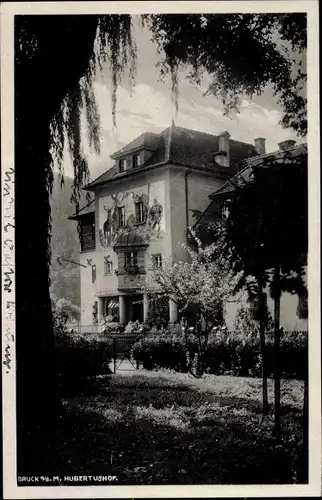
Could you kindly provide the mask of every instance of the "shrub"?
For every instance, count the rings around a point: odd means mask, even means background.
[[[64,395],[84,390],[94,383],[98,375],[107,375],[111,373],[109,366],[111,359],[111,350],[109,345],[100,335],[72,335],[67,334],[56,337],[56,367],[61,389]]]
[[[233,328],[234,332],[238,332],[239,335],[243,336],[247,336],[250,334],[254,338],[258,337],[259,331],[259,323],[254,318],[255,313],[256,315],[255,307],[251,308],[250,306],[241,305],[238,310],[234,322]]]
[[[124,326],[119,323],[115,322],[106,322],[104,326],[104,333],[109,335],[110,334],[121,334],[124,330]]]
[[[132,349],[132,355],[135,361],[142,364],[145,369],[151,370],[157,368],[164,368],[173,369],[179,371],[185,371],[186,360],[185,359],[185,354],[182,343],[180,339],[162,335],[161,336],[153,335],[144,338],[135,343]]]
[[[147,325],[144,325],[139,322],[140,321],[137,321],[133,322],[129,322],[126,326],[124,330],[124,334],[128,335],[135,334],[139,334],[147,331],[148,328]]]
[[[154,326],[159,329],[165,328],[169,322],[169,302],[168,298],[167,298],[162,295],[153,295],[150,300],[150,305],[148,315],[147,322],[150,326]]]
[[[169,333],[167,334],[162,331],[161,332],[144,337],[134,344],[132,351],[132,355],[135,361],[142,364],[144,368],[149,370],[157,368],[164,368],[171,369],[182,372],[187,372],[197,353],[198,349],[196,339],[189,339],[188,344],[187,345],[183,337],[178,335]]]
[[[175,323],[167,326],[167,328],[164,328],[161,330],[165,332],[163,333],[169,333],[181,336],[182,334],[182,325],[179,323]]]
[[[260,365],[259,361],[260,353],[259,343],[250,339],[252,338],[245,339],[240,336],[226,332],[220,332],[215,335],[212,335],[209,340],[204,353],[204,364],[207,372],[218,375],[227,374],[238,376],[260,376]]]
[[[53,311],[52,315],[53,321],[53,330],[55,337],[61,336],[67,333],[67,329],[68,315],[67,315],[63,312]]]
[[[222,375],[228,374],[236,376],[246,376],[261,377],[261,352],[258,338],[254,339],[251,332],[246,338],[238,332],[219,332],[210,336],[202,354],[204,371],[211,374]],[[182,335],[161,331],[152,335],[147,336],[135,343],[132,349],[133,358],[146,369],[150,370],[158,368],[173,369],[180,372],[195,371],[197,366],[200,361],[198,357],[198,339],[191,334],[186,340]],[[281,336],[280,356],[282,377],[303,379],[307,369],[307,332],[287,332]],[[272,336],[268,335],[266,351],[267,365],[267,375],[272,377],[274,373],[274,352]]]
[[[308,367],[308,348],[307,343],[308,341],[307,332],[291,331],[281,331],[280,352],[280,361],[282,374],[284,378],[293,378],[304,379],[307,373]],[[266,347],[267,369],[268,376],[274,376],[274,335],[271,331],[267,336]]]
[[[80,321],[80,307],[74,304],[69,300],[62,297],[58,297],[53,293],[51,299],[52,309],[53,313],[60,315],[66,316],[67,321]]]

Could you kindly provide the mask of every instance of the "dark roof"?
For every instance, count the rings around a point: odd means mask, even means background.
[[[235,187],[244,184],[250,180],[253,171],[253,167],[259,166],[263,163],[265,159],[274,157],[278,160],[282,161],[286,154],[290,154],[293,156],[297,156],[301,154],[307,153],[307,144],[300,144],[285,150],[281,150],[247,159],[244,160],[244,168],[234,176],[226,182],[217,190],[212,194],[210,196],[212,199],[219,195],[222,195],[234,191]]]
[[[255,147],[251,144],[241,142],[230,139],[230,152],[231,168],[215,166],[214,155],[219,150],[219,140],[218,136],[202,132],[192,130],[176,126],[173,124],[159,134],[147,133],[143,134],[113,155],[112,158],[120,157],[124,154],[143,147],[148,147],[155,150],[151,157],[142,165],[131,170],[119,173],[115,166],[110,169],[92,182],[85,189],[91,190],[97,186],[116,178],[126,177],[136,171],[144,170],[159,165],[164,165],[169,163],[183,165],[213,173],[215,172],[222,175],[231,175],[237,171],[237,163],[244,158],[256,155]]]
[[[143,236],[140,234],[136,232],[125,232],[127,233],[120,234],[117,239],[116,244],[115,242],[114,248],[120,247],[147,246],[147,244]]]
[[[95,203],[94,205],[95,199],[93,199],[86,205],[79,210],[78,214],[76,214],[76,213],[69,217],[67,218],[70,220],[78,220],[83,216],[95,212]]]
[[[214,154],[219,151],[219,137],[206,133],[187,129],[179,127],[175,127],[172,134],[172,139],[170,145],[170,161],[186,164],[190,166],[200,167],[213,170],[214,168]],[[236,163],[247,156],[257,154],[253,145],[236,141],[230,139],[230,153],[231,169],[236,171]],[[225,171],[228,169],[224,167]]]
[[[122,156],[127,153],[140,149],[145,148],[143,149],[157,150],[161,145],[162,139],[159,134],[149,132],[145,132],[125,146],[113,154],[110,158],[117,158]]]
[[[195,229],[201,224],[205,225],[209,222],[213,222],[215,220],[215,216],[218,212],[218,208],[215,203],[215,200],[219,197],[223,197],[227,196],[234,191],[237,186],[240,186],[250,181],[253,171],[253,167],[263,165],[266,158],[274,157],[282,162],[286,154],[290,154],[295,157],[303,154],[307,154],[307,144],[300,144],[285,150],[281,150],[247,159],[243,163],[247,165],[241,171],[231,178],[212,194],[208,197],[212,200],[202,215],[197,220],[194,224]]]
[[[113,165],[111,168],[102,174],[88,185],[83,188],[86,189],[90,189],[90,188],[104,183],[112,179],[117,175],[118,177],[118,173],[116,165]]]
[[[204,225],[206,225],[213,222],[213,221],[217,219],[218,215],[218,207],[214,201],[211,201],[211,202],[205,210],[196,221],[193,225],[194,228],[198,227],[201,223]]]

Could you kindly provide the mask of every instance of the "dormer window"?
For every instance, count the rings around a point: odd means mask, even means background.
[[[119,162],[119,172],[121,173],[125,171],[126,169],[126,159],[120,159]]]
[[[141,164],[141,159],[140,154],[137,154],[133,156],[133,168],[139,167]]]

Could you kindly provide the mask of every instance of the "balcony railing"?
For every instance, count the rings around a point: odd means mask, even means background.
[[[119,274],[118,277],[118,288],[119,290],[126,289],[133,289],[133,290],[142,288],[145,284],[145,274],[131,274],[127,273],[129,274]]]

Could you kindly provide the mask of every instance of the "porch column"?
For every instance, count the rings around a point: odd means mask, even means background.
[[[125,296],[123,295],[119,295],[119,313],[120,323],[123,324],[126,322],[126,318],[125,301]]]
[[[171,300],[169,300],[169,309],[170,323],[177,323],[178,319],[178,315],[177,304]]]
[[[99,297],[98,300],[98,322],[102,321],[104,318],[104,304],[105,298],[103,297]]]
[[[145,324],[148,320],[149,306],[149,298],[147,293],[143,294],[143,321]]]

